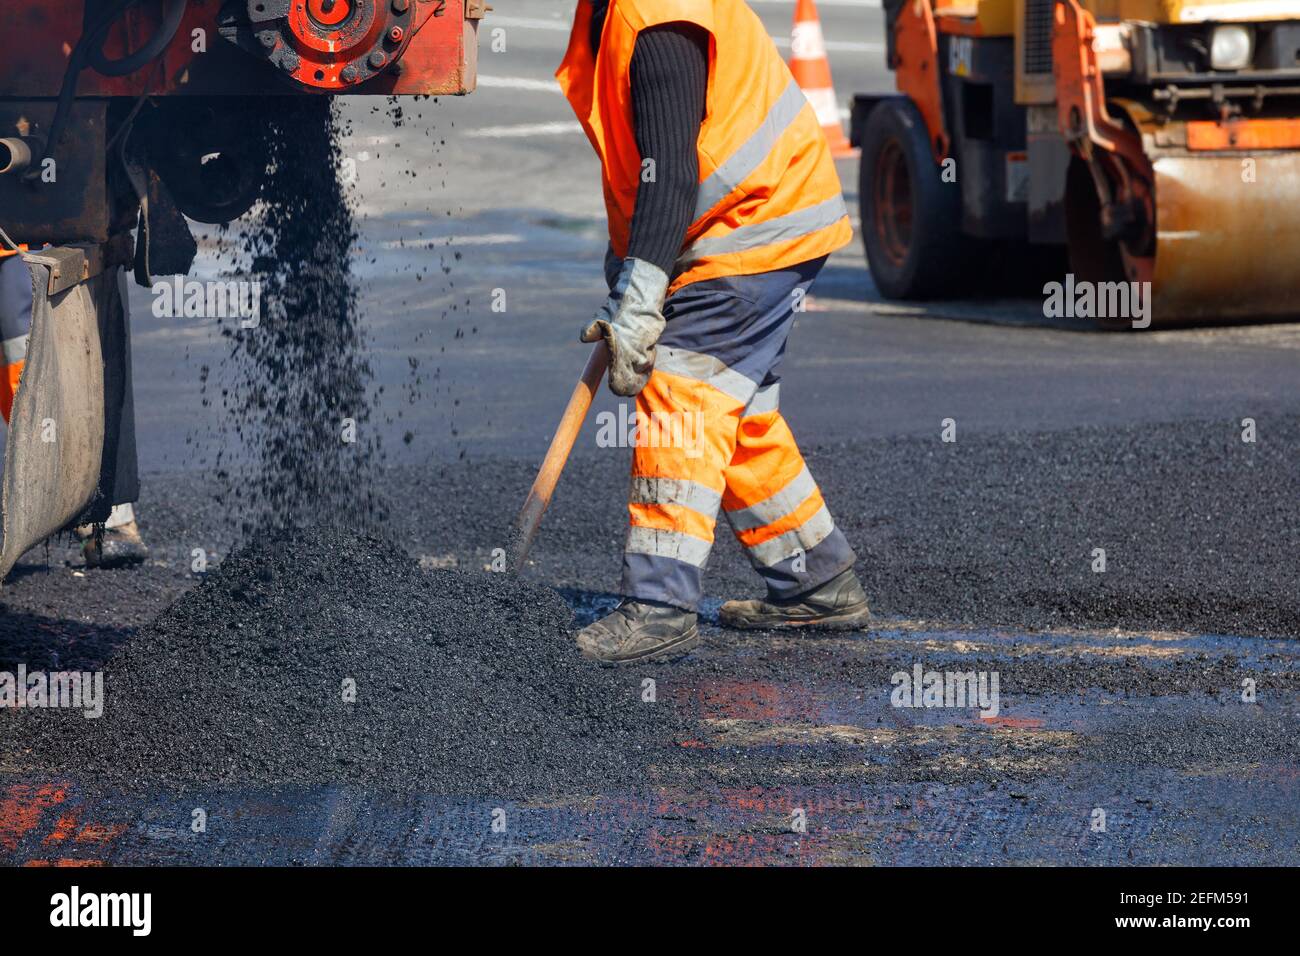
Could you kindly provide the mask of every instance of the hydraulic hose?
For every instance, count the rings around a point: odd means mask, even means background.
[[[39,176],[46,160],[52,156],[58,145],[74,99],[77,82],[81,71],[88,65],[105,76],[124,76],[134,72],[160,55],[175,35],[188,5],[188,0],[161,0],[165,5],[163,22],[153,36],[138,50],[117,59],[110,59],[103,53],[103,44],[108,30],[126,10],[141,0],[116,0],[91,27],[85,30],[72,51],[64,76],[56,108],[43,153],[23,176],[30,180]]]
[[[124,76],[136,71],[150,62],[162,52],[175,36],[188,4],[188,0],[164,0],[166,5],[163,21],[153,36],[137,50],[117,59],[108,59],[103,52],[103,39],[108,27],[129,6],[139,0],[125,0],[108,22],[91,35],[88,57],[88,65],[104,76]]]

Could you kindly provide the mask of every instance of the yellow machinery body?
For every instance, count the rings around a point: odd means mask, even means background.
[[[1052,103],[1057,106],[1060,127],[1079,157],[1118,192],[1129,184],[1129,200],[1144,223],[1117,241],[1118,260],[1128,280],[1152,282],[1154,320],[1159,323],[1296,316],[1300,293],[1300,19],[1298,0],[1079,0],[1054,10]],[[1237,36],[1250,35],[1255,61],[1240,70],[1186,69],[1190,58],[1207,55],[1215,29],[1229,23]],[[1063,49],[1091,43],[1092,50],[1081,50],[1082,70],[1101,73],[1091,104],[1080,89],[1096,78],[1062,74]],[[1073,125],[1068,108],[1091,109],[1095,117]],[[1031,0],[997,0],[990,6],[1004,8],[1013,2],[1023,17]],[[1072,235],[1071,248],[1101,241],[1096,235]],[[1277,43],[1263,63],[1262,38]],[[1070,222],[1070,230],[1087,231],[1091,223]],[[1109,143],[1111,138],[1127,140],[1135,149]],[[1094,123],[1113,125],[1097,136]]]
[[[936,162],[952,157],[981,177],[962,197],[962,230],[978,240],[1012,237],[1020,224],[1029,243],[1065,243],[1076,279],[1151,283],[1154,325],[1300,316],[1300,0],[904,0],[892,24],[890,57],[899,88],[926,123]],[[1012,186],[990,155],[1025,185],[1011,213]],[[980,195],[1004,189],[1008,203],[992,208]]]

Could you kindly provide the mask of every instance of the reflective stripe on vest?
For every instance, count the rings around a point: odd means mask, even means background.
[[[848,214],[847,207],[841,194],[817,204],[770,220],[739,227],[724,235],[696,240],[677,260],[678,267],[683,270],[711,256],[741,252],[799,238],[833,226]]]
[[[711,42],[706,112],[697,142],[701,178],[694,213],[670,285],[670,293],[691,282],[724,276],[761,273],[791,267],[829,254],[851,241],[852,233],[838,178],[821,125],[757,16],[740,0],[610,0],[597,58],[590,49],[591,1],[579,0],[568,49],[556,76],[601,161],[611,245],[616,256],[625,256],[643,161],[635,142],[630,86],[631,58],[641,30],[672,22],[689,22],[710,33]]]
[[[769,111],[757,131],[721,165],[700,184],[693,221],[698,221],[750,176],[771,152],[780,137],[804,108],[809,106],[808,100],[796,82],[792,78],[781,96]]]

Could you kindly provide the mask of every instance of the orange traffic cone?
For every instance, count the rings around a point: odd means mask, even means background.
[[[795,10],[792,34],[790,68],[795,79],[812,105],[829,143],[832,155],[837,158],[851,156],[856,153],[843,131],[823,35],[814,0],[797,0]]]

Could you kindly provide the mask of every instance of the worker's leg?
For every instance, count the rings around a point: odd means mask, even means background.
[[[743,400],[702,378],[693,377],[673,362],[682,362],[682,353],[665,356],[665,346],[659,345],[659,356],[670,361],[660,362],[636,402],[637,446],[634,450],[628,507],[630,520],[624,556],[621,592],[628,597],[671,605],[694,612],[701,592],[701,574],[712,544],[714,525],[723,490],[722,471],[731,454]]]
[[[781,601],[813,590],[853,566],[855,555],[831,517],[825,501],[800,452],[790,428],[778,409],[779,381],[767,382],[743,413],[737,437],[736,450],[725,473],[724,511],[735,535],[756,571],[767,584],[769,597]]]
[[[0,372],[0,410],[6,423],[8,422],[26,356],[32,309],[32,282],[30,270],[18,255],[0,256],[0,363],[4,363]]]
[[[743,411],[780,362],[796,306],[822,264],[820,260],[791,270],[693,283],[671,297],[664,307],[667,326],[657,349],[654,373],[637,401],[638,443],[633,455],[628,534],[621,589],[629,600],[613,614],[585,630],[578,640],[585,653],[603,660],[645,659],[658,647],[671,645],[675,633],[695,630],[694,612],[701,593],[702,571],[712,544],[715,519],[727,487],[725,474],[736,453]]]
[[[668,323],[658,346],[654,373],[646,389],[637,397],[638,445],[633,455],[629,537],[625,553],[622,592],[632,598],[662,602],[693,611],[701,594],[701,573],[712,543],[714,523],[726,489],[726,472],[735,455],[743,411],[781,360],[797,300],[807,288],[820,262],[801,269],[693,283],[671,297],[664,310]],[[700,436],[696,443],[664,441],[665,423],[680,424],[683,437]]]
[[[776,627],[795,626],[854,627],[868,620],[867,599],[852,569],[856,558],[843,533],[839,530],[779,408],[780,382],[779,370],[787,338],[803,298],[822,262],[808,264],[794,288],[786,288],[783,302],[781,288],[755,277],[745,280],[762,307],[780,311],[780,321],[768,326],[769,348],[776,347],[774,358],[766,364],[760,386],[742,411],[731,458],[724,470],[723,511],[746,555],[768,587],[765,601],[729,601],[722,607],[722,623],[740,627]]]
[[[731,378],[722,362],[704,353],[661,342],[657,348],[655,369],[636,401],[637,443],[634,449],[628,507],[630,519],[625,548],[621,591],[627,599],[614,612],[582,630],[576,640],[584,655],[608,663],[627,663],[685,653],[699,642],[695,610],[701,587],[701,573],[713,541],[713,527],[723,488],[722,470],[730,456],[739,415],[752,383],[718,380]],[[671,341],[681,341],[682,326]]]
[[[724,626],[766,628],[795,626],[856,627],[870,618],[866,598],[852,569],[856,556],[833,519],[778,407],[779,381],[774,373],[743,412],[734,455],[725,473],[726,487],[722,506],[735,535],[768,589],[765,601],[728,601],[719,613]]]

